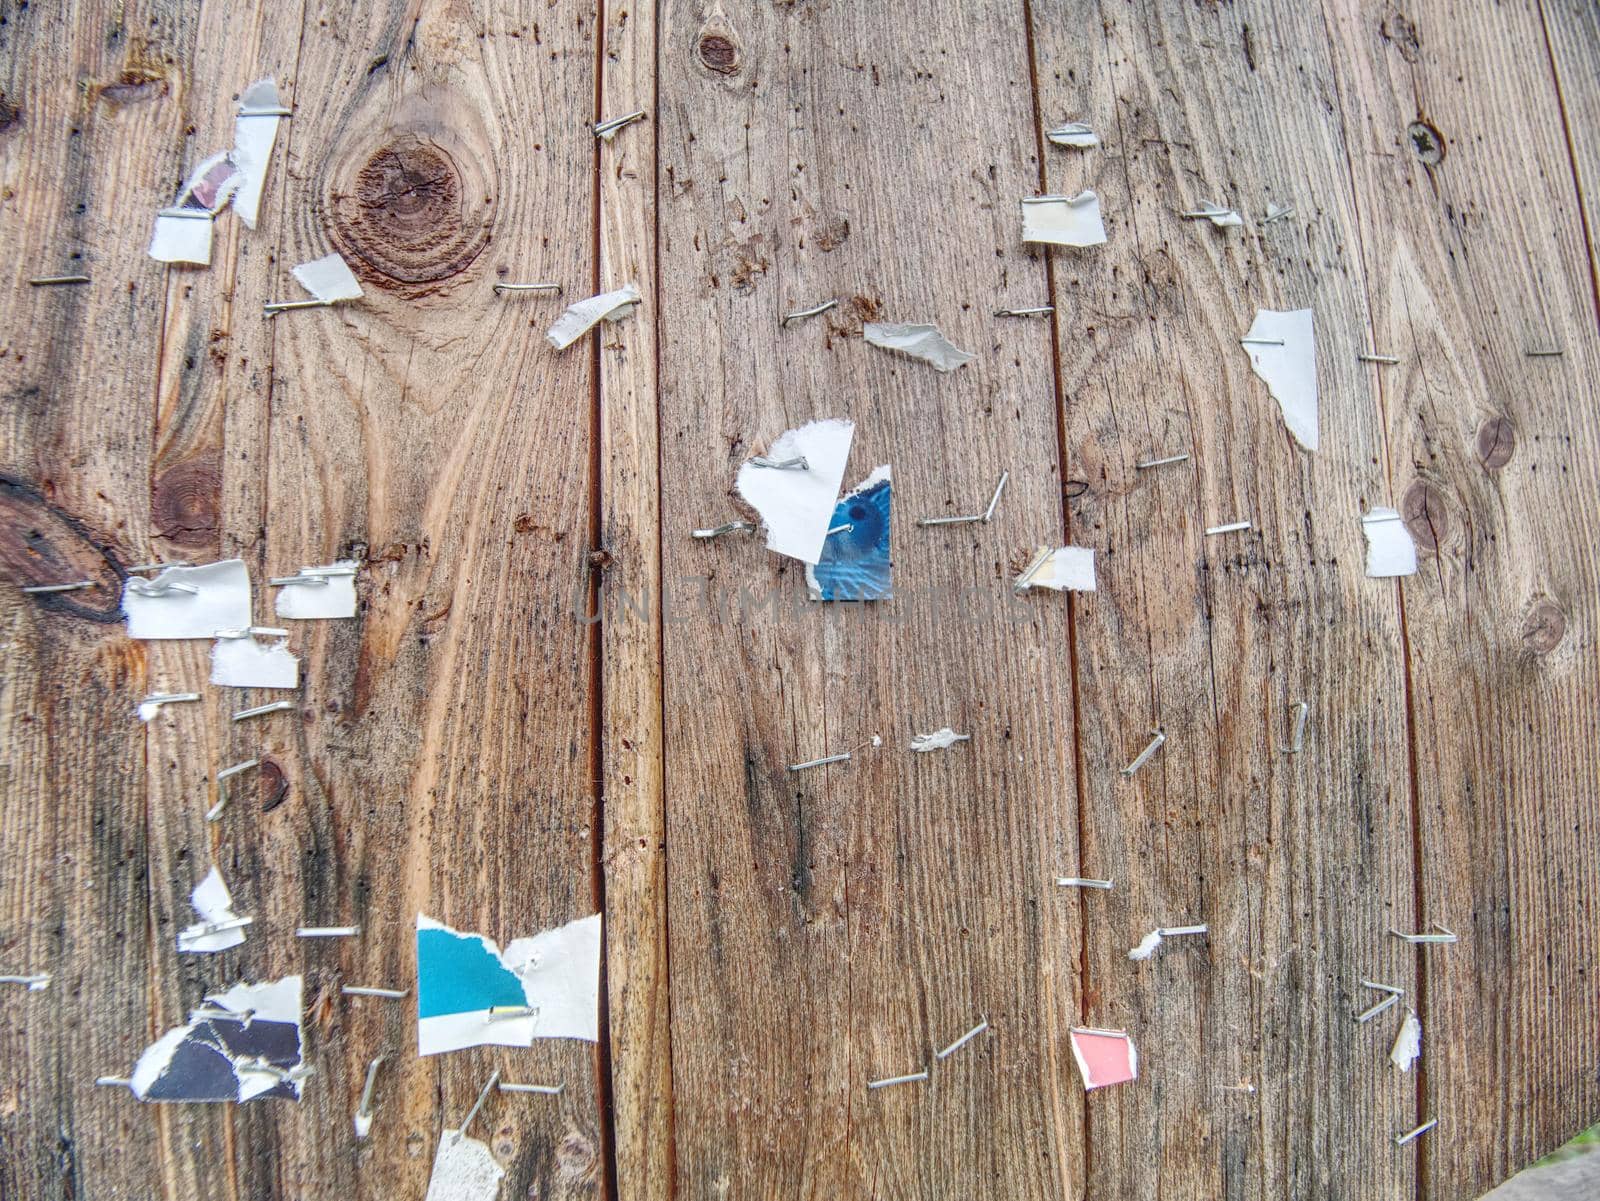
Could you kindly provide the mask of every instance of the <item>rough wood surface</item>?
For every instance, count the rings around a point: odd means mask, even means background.
[[[0,3],[0,575],[0,973],[52,973],[48,992],[0,991],[0,1197],[422,1198],[439,1129],[461,1119],[487,1075],[567,1085],[561,1098],[492,1097],[475,1128],[508,1170],[501,1197],[1472,1198],[1600,1116],[1592,901],[1600,882],[1596,565],[1600,22],[1581,0],[1291,4],[1120,0],[732,4],[711,0]],[[358,620],[294,625],[307,680],[295,712],[230,723],[251,696],[217,690],[142,727],[131,712],[145,692],[205,685],[209,647],[126,641],[115,612],[130,563],[243,556],[270,620],[268,577],[345,555],[362,561]],[[341,984],[413,985],[417,912],[505,941],[600,909],[607,918],[602,1041],[416,1058],[414,1003],[342,997]],[[893,464],[895,601],[870,606],[808,603],[803,570],[744,534],[694,542],[689,529],[741,515],[733,471],[788,427],[835,414],[859,423],[846,484]],[[301,1105],[149,1106],[95,1084],[219,986],[302,971],[313,1076]],[[289,100],[255,233],[224,216],[210,269],[164,268],[145,255],[151,216],[200,157],[230,144],[237,92],[271,72]],[[1309,307],[1318,324],[1323,450],[1297,450],[1238,342],[1256,308]],[[1090,252],[1023,247],[1020,196],[1097,190],[1111,241]],[[178,956],[190,889],[215,862],[257,925],[237,952]],[[1067,1038],[1076,1023],[1129,1028],[1141,1049],[1141,1081],[1084,1098]],[[359,304],[263,319],[260,303],[297,294],[290,266],[338,249],[364,281]],[[1094,546],[1100,591],[1011,597],[1009,579],[1034,545]],[[931,321],[978,359],[950,376],[864,344],[864,320]],[[1426,1025],[1420,1070],[1401,1077],[1386,1060],[1397,1014],[1358,1027],[1362,977],[1401,984]],[[1359,513],[1399,506],[1423,551],[1417,577],[1366,580]],[[542,337],[563,304],[636,279],[645,303],[565,353]],[[993,1028],[915,1084],[869,1093],[868,1080],[915,1070],[981,1017]],[[268,763],[209,824],[216,767],[258,754]],[[356,1143],[349,1118],[372,1057],[384,1054],[372,1138]],[[919,529],[916,518],[982,509],[1003,469],[1011,478],[993,523]],[[1135,965],[1126,950],[1159,923],[1212,927]],[[1203,197],[1237,205],[1246,227],[1222,231],[1177,216]],[[1104,141],[1088,153],[1049,146],[1042,128],[1086,119]],[[1384,933],[1440,921],[1461,943],[1415,951]],[[909,735],[950,724],[973,741],[911,756]],[[563,297],[494,296],[493,281],[559,280]],[[1117,774],[1159,723],[1170,741],[1139,775]],[[360,939],[302,943],[294,926],[348,922]],[[1304,753],[1281,753],[1300,698],[1312,704]],[[1056,889],[1063,873],[1115,877],[1110,894]],[[26,279],[83,268],[91,286],[35,290]],[[646,119],[601,143],[589,124],[638,109]],[[785,329],[781,314],[831,296],[839,308]],[[846,749],[851,762],[790,774],[788,763]],[[1405,1150],[1391,1137],[1431,1116],[1440,1126]],[[995,319],[992,309],[1046,303],[1052,317]],[[50,596],[18,588],[75,579],[94,588]],[[1248,534],[1202,535],[1237,516]]]

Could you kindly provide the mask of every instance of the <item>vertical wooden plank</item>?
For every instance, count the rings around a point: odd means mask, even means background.
[[[1597,291],[1597,307],[1600,307],[1600,194],[1600,151],[1588,135],[1600,122],[1600,39],[1600,9],[1584,0],[1544,0],[1540,7],[1559,97],[1564,133],[1576,183],[1591,272]]]
[[[1423,1110],[1441,1124],[1419,1147],[1426,1197],[1472,1198],[1595,1120],[1600,1104],[1595,1067],[1600,1031],[1592,973],[1600,947],[1588,907],[1600,884],[1600,832],[1593,807],[1600,771],[1591,725],[1600,688],[1595,543],[1600,473],[1591,449],[1600,431],[1589,391],[1600,364],[1592,279],[1540,14],[1533,3],[1475,6],[1468,22],[1457,5],[1427,2],[1380,14],[1346,4],[1327,5],[1345,107],[1377,335],[1406,364],[1383,379],[1393,489],[1423,556],[1420,572],[1403,585],[1412,687],[1422,920],[1443,922],[1462,936],[1459,945],[1425,951]],[[1561,356],[1529,357],[1527,351],[1555,348]]]
[[[275,281],[274,256],[285,220],[285,164],[295,121],[280,122],[256,231],[248,230],[231,210],[216,222],[211,266],[169,271],[159,345],[153,451],[149,485],[151,540],[143,559],[208,561],[221,556],[244,556],[256,583],[256,620],[270,626],[273,591],[265,586],[263,511],[267,490],[267,433],[274,324],[259,309]],[[221,820],[208,824],[204,814],[221,798],[214,782],[216,770],[259,754],[262,725],[231,723],[232,711],[284,697],[283,693],[208,688],[211,645],[204,642],[157,642],[147,647],[153,689],[206,692],[203,704],[166,709],[149,727],[152,1025],[159,1032],[181,1023],[207,993],[277,974],[269,947],[292,937],[292,930],[257,925],[239,949],[208,957],[178,954],[176,934],[195,919],[188,895],[213,865],[221,871],[242,914],[262,913],[262,857],[254,833],[255,811],[275,794],[281,764],[268,755],[262,770],[236,779]],[[286,102],[292,101],[304,7],[229,3],[204,6],[197,24],[193,65],[183,93],[186,138],[185,169],[234,143],[238,94],[258,78],[273,75]],[[200,1199],[273,1195],[280,1146],[270,1105],[242,1109],[218,1105],[161,1106],[153,1112],[162,1149],[163,1191],[168,1197]],[[347,1173],[328,1184],[348,1187]]]
[[[1032,545],[1061,539],[1061,479],[1047,327],[993,319],[991,309],[1040,299],[1044,271],[1016,246],[1015,200],[1038,184],[1026,28],[1017,5],[725,5],[677,0],[664,6],[661,33],[662,569],[675,601],[664,630],[674,1085],[678,1192],[685,1197],[924,1195],[1038,1198],[1082,1195],[1081,1094],[1066,1035],[1077,1014],[1077,903],[1052,883],[1078,863],[1067,608],[1058,594],[1010,601],[1009,575]],[[789,427],[830,415],[858,422],[847,486],[885,462],[894,468],[894,602],[809,604],[802,566],[767,554],[760,536],[693,542],[688,531],[738,512],[729,487],[738,464]],[[931,320],[979,358],[950,376],[864,344],[861,323]],[[868,1080],[913,1071],[984,1016],[993,1030],[933,1070],[933,1081],[869,1093]],[[982,510],[1004,468],[1012,478],[993,524],[921,529],[916,518]],[[951,751],[911,755],[909,737],[947,724],[974,737]],[[783,329],[780,315],[830,297],[839,309]],[[850,748],[851,763],[791,774],[786,765]]]
[[[673,1143],[661,662],[662,602],[657,366],[658,281],[656,271],[656,5],[613,0],[602,8],[598,120],[644,110],[650,115],[609,141],[598,140],[599,292],[637,281],[645,298],[632,319],[599,334],[599,579],[601,728],[611,1127],[616,1196],[623,1201],[663,1199],[671,1196]]]
[[[1089,1099],[1089,1196],[1102,1197],[1410,1196],[1414,1177],[1387,1141],[1414,1116],[1414,1088],[1387,1063],[1392,1023],[1357,1027],[1350,1015],[1370,1002],[1362,977],[1411,988],[1410,956],[1383,932],[1413,919],[1411,830],[1401,629],[1394,584],[1365,579],[1359,512],[1388,498],[1373,370],[1355,361],[1368,336],[1356,221],[1318,14],[1275,4],[1105,3],[1031,6],[1043,120],[1086,120],[1104,140],[1097,151],[1046,149],[1047,191],[1100,193],[1110,241],[1094,250],[1054,252],[1054,281],[1069,474],[1088,482],[1072,509],[1072,540],[1097,548],[1103,567],[1099,591],[1074,599],[1084,768],[1086,873],[1117,879],[1115,892],[1087,899],[1085,1023],[1132,1030],[1141,1050],[1141,1081]],[[1320,451],[1301,451],[1239,344],[1257,308],[1314,310],[1322,404]],[[1209,923],[1208,940],[1170,942],[1147,964],[1130,963],[1127,951],[1156,925]],[[1206,197],[1239,207],[1246,226],[1225,231],[1178,216]],[[1158,725],[1168,734],[1163,750],[1132,779],[1119,775]],[[1304,752],[1285,756],[1294,701],[1311,704]],[[1267,201],[1295,204],[1292,219],[1263,224]],[[1205,528],[1249,519],[1250,531],[1207,538]],[[1138,462],[1182,454],[1188,461],[1140,470]]]
[[[597,900],[591,636],[573,613],[589,568],[593,363],[584,347],[558,355],[542,338],[564,300],[490,291],[496,280],[558,279],[573,299],[594,279],[595,153],[588,128],[595,97],[596,11],[588,4],[533,10],[503,5],[309,4],[299,62],[275,294],[296,294],[288,267],[336,249],[353,265],[367,293],[357,304],[275,318],[265,565],[271,575],[347,555],[363,562],[358,621],[296,625],[308,680],[299,713],[268,719],[258,737],[290,779],[289,800],[269,814],[252,814],[263,919],[276,931],[307,923],[361,923],[359,940],[270,944],[264,968],[304,970],[319,1086],[298,1109],[272,1112],[278,1154],[258,1160],[241,1145],[245,1167],[280,1195],[422,1196],[440,1128],[461,1121],[494,1066],[508,1079],[566,1083],[562,1097],[492,1096],[475,1128],[507,1169],[504,1196],[593,1196],[603,1176],[598,1049],[575,1041],[415,1058],[415,1006],[341,997],[342,983],[408,984],[413,978],[417,912],[506,941],[595,912]],[[349,1126],[369,1058],[385,1054],[372,1137],[357,1149]]]
[[[147,216],[167,201],[181,165],[182,89],[194,42],[194,10],[185,4],[90,4],[69,7],[6,5],[0,16],[5,73],[0,118],[0,246],[9,269],[0,297],[0,394],[5,397],[0,443],[6,513],[0,529],[4,577],[5,683],[0,705],[0,744],[5,746],[0,862],[3,970],[52,974],[48,992],[6,991],[0,1047],[12,1067],[0,1126],[0,1193],[17,1197],[108,1196],[159,1177],[152,1117],[120,1090],[94,1087],[97,1075],[123,1073],[147,1040],[149,1022],[146,737],[132,710],[148,683],[145,649],[124,640],[119,620],[120,571],[148,545],[152,410],[164,269],[146,257]],[[16,586],[92,578],[95,588],[51,597],[18,594]],[[29,276],[82,272],[93,278],[87,286],[33,290]]]

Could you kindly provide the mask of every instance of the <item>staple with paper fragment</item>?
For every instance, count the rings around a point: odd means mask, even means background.
[[[232,158],[240,174],[240,181],[233,202],[233,208],[247,228],[255,230],[267,171],[283,109],[274,78],[268,77],[251,84],[241,95],[235,125],[235,143]]]
[[[874,601],[892,598],[890,544],[892,491],[890,466],[880,466],[836,504],[818,563],[807,565],[806,576],[811,599],[821,601]]]
[[[1147,934],[1140,943],[1129,951],[1128,958],[1134,961],[1150,960],[1165,939],[1183,936],[1201,936],[1207,934],[1208,928],[1205,924],[1171,927],[1159,927]]]
[[[296,620],[339,619],[355,617],[356,611],[355,577],[360,565],[356,560],[342,560],[325,566],[303,568],[294,577],[283,577],[270,581],[277,589],[275,600],[275,612],[278,617]]]
[[[314,299],[310,301],[290,302],[274,302],[264,306],[269,313],[294,308],[312,307],[359,299],[363,294],[362,288],[348,264],[336,251],[321,258],[296,265],[290,270],[293,277]]]
[[[1295,439],[1304,449],[1315,452],[1319,446],[1318,396],[1313,311],[1309,309],[1282,311],[1257,310],[1252,326],[1242,342],[1250,356],[1252,370],[1267,386],[1271,395],[1278,403],[1285,424]]]
[[[1214,227],[1222,228],[1243,225],[1242,217],[1234,209],[1206,200],[1201,200],[1196,208],[1179,214],[1186,219],[1205,219],[1210,221]]]
[[[288,649],[287,636],[267,642],[260,641],[250,633],[241,638],[218,638],[213,645],[210,680],[213,685],[240,688],[293,689],[299,687],[299,661]]]
[[[1137,1079],[1138,1059],[1134,1044],[1127,1031],[1074,1027],[1069,1032],[1072,1049],[1086,1091],[1131,1081]]]
[[[1402,1073],[1408,1072],[1421,1053],[1422,1025],[1415,1012],[1408,1009],[1390,1052],[1390,1061]]]
[[[637,284],[630,282],[620,289],[578,301],[568,307],[547,332],[546,338],[556,350],[566,349],[603,320],[615,322],[627,317],[642,300]]]
[[[935,324],[867,323],[863,325],[863,338],[868,344],[884,349],[901,353],[929,364],[942,373],[951,372],[973,360],[976,356],[958,348],[945,337]]]
[[[131,576],[124,584],[122,603],[129,638],[145,640],[182,639],[211,639],[216,630],[250,625],[251,607],[249,572],[242,560],[233,559],[195,567],[169,567],[151,580]]]
[[[1093,548],[1068,547],[1050,548],[1038,548],[1027,566],[1014,581],[1014,591],[1020,593],[1033,588],[1092,592],[1096,590],[1096,583]]]
[[[772,470],[748,461],[740,467],[735,484],[739,495],[757,511],[767,529],[767,549],[814,565],[820,562],[833,518],[855,427],[849,420],[829,419],[812,422],[783,434],[771,444],[765,457],[778,462],[801,458],[807,462],[806,470]]]
[[[1026,243],[1043,243],[1079,247],[1099,245],[1107,241],[1097,194],[1090,189],[1071,197],[1055,195],[1024,198],[1021,202],[1022,241]]]
[[[909,749],[914,752],[923,753],[949,748],[957,743],[970,740],[971,734],[959,734],[947,726],[929,734],[915,734],[911,739]]]
[[[596,914],[534,936],[510,942],[502,953],[495,942],[477,933],[457,931],[421,914],[417,918],[418,1054],[427,1055],[481,1045],[531,1046],[535,1038],[571,1038],[598,1042],[598,984],[602,917]]]
[[[126,1084],[138,1100],[153,1102],[244,1102],[265,1097],[298,1100],[309,1069],[304,1065],[301,1017],[301,976],[258,984],[239,984],[221,994],[207,996],[202,1006],[191,1012],[189,1023],[167,1032],[143,1052]]]
[[[244,927],[251,923],[252,918],[242,917],[233,910],[231,895],[217,868],[213,867],[191,893],[191,902],[200,920],[179,933],[177,942],[178,950],[183,953],[214,953],[237,946],[245,941]]]
[[[1068,122],[1047,130],[1045,136],[1054,145],[1081,149],[1097,147],[1101,141],[1089,125],[1079,122]]]
[[[1370,578],[1389,578],[1414,575],[1417,571],[1417,555],[1414,541],[1399,512],[1388,507],[1375,507],[1362,517],[1362,526],[1367,544],[1366,575]]]

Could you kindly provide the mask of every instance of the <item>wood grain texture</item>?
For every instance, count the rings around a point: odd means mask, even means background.
[[[664,1199],[673,1195],[673,1128],[667,916],[667,857],[661,678],[662,624],[657,339],[661,315],[656,267],[656,16],[653,5],[624,2],[602,10],[598,120],[644,110],[650,115],[609,141],[597,139],[599,228],[597,293],[637,281],[645,298],[632,319],[611,326],[597,336],[599,488],[598,596],[605,894],[610,1085],[608,1123],[612,1138],[615,1194],[621,1201]]]
[[[1077,901],[1052,883],[1078,862],[1067,608],[1059,594],[1009,601],[1011,573],[1035,543],[1060,544],[1063,516],[1047,326],[990,317],[993,307],[1039,301],[1045,273],[1017,244],[1014,199],[1037,183],[1026,29],[1017,5],[726,5],[668,2],[661,23],[661,268],[664,575],[677,590],[665,634],[674,1087],[680,1197],[958,1196],[1059,1197],[1082,1189],[1081,1093],[1066,1036],[1077,1014]],[[800,563],[773,558],[754,537],[692,542],[689,530],[735,514],[730,485],[738,464],[789,428],[829,415],[858,422],[847,486],[885,462],[894,468],[894,602],[810,604]],[[865,345],[860,324],[871,319],[934,322],[979,359],[951,375]],[[933,1081],[869,1093],[869,1080],[913,1071],[984,1016],[993,1031],[933,1069]],[[1003,468],[1012,478],[993,524],[922,529],[917,517],[982,511]],[[911,755],[909,737],[947,724],[974,737],[950,751]],[[780,315],[830,297],[840,308],[783,329]],[[851,763],[790,774],[786,765],[848,749]]]
[[[1535,4],[1481,5],[1467,23],[1454,5],[1425,3],[1384,15],[1328,4],[1377,337],[1407,364],[1382,378],[1392,487],[1424,554],[1421,571],[1403,585],[1411,681],[1422,921],[1439,921],[1461,934],[1460,945],[1423,952],[1425,1048],[1421,1108],[1441,1122],[1421,1150],[1424,1195],[1444,1201],[1473,1197],[1594,1121],[1600,1110],[1597,1058],[1596,934],[1588,901],[1600,886],[1600,832],[1593,805],[1599,771],[1590,733],[1599,689],[1594,531],[1600,499],[1594,406],[1579,401],[1597,376],[1596,311],[1573,174],[1539,12]],[[1529,358],[1527,350],[1555,348],[1561,357]]]
[[[1395,585],[1364,578],[1360,511],[1388,500],[1374,375],[1355,360],[1368,338],[1355,221],[1340,128],[1324,119],[1333,84],[1315,13],[1281,6],[1106,2],[1033,8],[1042,119],[1086,119],[1105,141],[1098,151],[1048,150],[1047,191],[1071,194],[1088,185],[1101,194],[1110,242],[1093,250],[1057,252],[1054,271],[1069,473],[1089,482],[1073,509],[1072,540],[1096,547],[1104,565],[1099,592],[1074,599],[1085,789],[1085,871],[1119,881],[1111,895],[1088,898],[1085,1023],[1133,1030],[1142,1052],[1140,1085],[1090,1097],[1088,1196],[1411,1196],[1414,1177],[1386,1140],[1413,1124],[1414,1090],[1386,1061],[1394,1020],[1358,1027],[1349,1016],[1375,999],[1358,982],[1375,978],[1412,990],[1411,956],[1383,933],[1412,919],[1412,852],[1402,643]],[[1257,309],[1313,309],[1322,400],[1320,452],[1299,449],[1239,343]],[[1208,922],[1209,937],[1167,943],[1148,964],[1130,963],[1128,952],[1150,928]],[[1239,208],[1246,226],[1225,230],[1179,216],[1207,198]],[[1119,775],[1158,725],[1168,736],[1160,754],[1131,779]],[[1295,701],[1311,704],[1304,752],[1285,756]],[[1292,219],[1263,224],[1268,200],[1297,206]],[[1206,537],[1205,527],[1249,519],[1246,532]],[[1189,461],[1140,471],[1138,461],[1186,453]]]

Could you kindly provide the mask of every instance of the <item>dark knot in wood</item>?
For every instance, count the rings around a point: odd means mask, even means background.
[[[737,73],[740,67],[737,46],[730,38],[721,34],[707,33],[700,37],[697,46],[700,62],[710,71],[724,75],[732,75]]]
[[[394,136],[359,163],[351,177],[337,184],[330,207],[334,243],[365,283],[410,297],[426,294],[467,269],[489,242],[493,201],[489,176],[474,162],[464,162],[434,140],[410,133]]]
[[[1435,550],[1444,542],[1449,526],[1446,502],[1440,490],[1431,482],[1419,479],[1414,481],[1404,494],[1401,505],[1401,515],[1417,546],[1421,549]]]
[[[162,472],[152,485],[151,502],[153,525],[159,536],[179,547],[190,549],[215,549],[219,533],[222,478],[217,455],[213,450],[196,455]]]
[[[1476,451],[1482,465],[1486,470],[1495,471],[1504,467],[1511,459],[1516,446],[1516,429],[1507,417],[1495,416],[1482,421],[1476,433]]]

